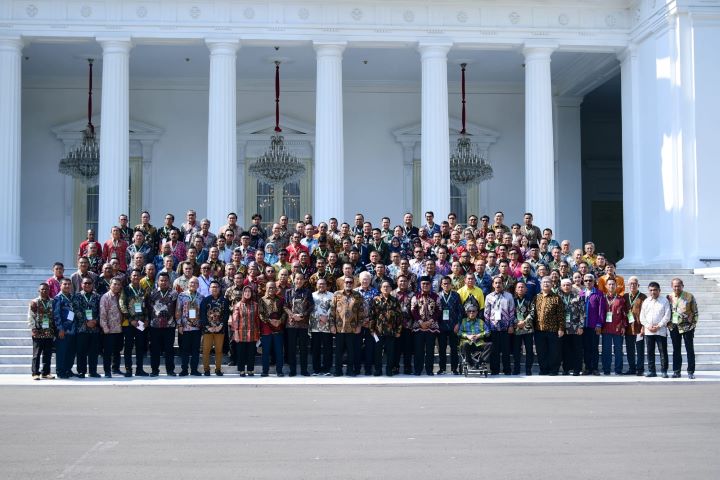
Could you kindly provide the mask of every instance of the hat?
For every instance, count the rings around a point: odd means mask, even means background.
[[[418,282],[422,283],[423,282],[431,282],[432,280],[430,276],[424,275],[425,276],[421,276],[418,280]]]
[[[470,302],[471,303],[467,303],[464,308],[466,313],[474,312],[478,312],[479,309],[478,308],[474,303]]]

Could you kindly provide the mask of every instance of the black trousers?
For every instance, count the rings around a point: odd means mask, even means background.
[[[308,328],[286,328],[286,336],[288,340],[288,355],[287,353],[290,376],[297,374],[297,361],[298,350],[299,348],[300,360],[300,366],[301,374],[306,375],[308,372],[308,347],[309,343]],[[242,360],[238,358],[238,366]]]
[[[682,365],[682,342],[684,342],[685,346],[687,361],[687,373],[694,373],[695,369],[694,336],[694,330],[693,330],[680,334],[675,327],[670,333],[673,349],[673,371],[680,374]]]
[[[346,351],[347,353],[347,374],[351,376],[355,376],[354,364],[355,356],[355,346],[356,342],[355,338],[358,334],[350,333],[337,333],[335,337],[335,375],[342,375],[343,356]]]
[[[638,341],[636,335],[625,335],[625,340],[627,360],[629,369],[629,373],[633,374],[639,372],[644,372],[645,345],[644,336],[642,340]]]
[[[123,350],[124,344],[124,337],[122,333],[113,339],[112,358],[112,371],[120,371],[121,358]],[[103,353],[103,359],[105,354]],[[103,341],[103,345],[105,344]]]
[[[561,344],[562,358],[562,368],[564,372],[569,372],[580,373],[582,370],[582,350],[583,340],[582,335],[572,334],[565,334],[560,340]]]
[[[106,374],[111,373],[112,370],[117,370],[113,364],[116,350],[116,345],[122,341],[122,333],[105,333],[103,336],[103,369]]]
[[[316,373],[329,373],[332,369],[333,343],[333,335],[328,332],[311,332],[311,349],[313,372]]]
[[[89,374],[97,374],[98,359],[98,355],[100,340],[100,335],[97,333],[79,333],[77,336],[77,373],[82,374],[87,374],[89,370]]]
[[[374,365],[375,353],[375,340],[368,328],[362,327],[360,334],[356,336],[355,341],[356,342],[355,349],[356,353],[354,365],[355,371],[356,374],[360,374],[363,367],[366,374],[370,374]]]
[[[382,373],[382,366],[383,352],[384,352],[386,361],[385,363],[386,367],[385,374],[391,377],[393,368],[395,344],[395,337],[391,335],[379,336],[379,340],[375,346],[374,372],[377,376]]]
[[[660,358],[661,372],[666,373],[668,369],[667,337],[658,335],[645,335],[648,361],[648,371],[651,373],[656,373],[655,356],[655,347],[657,344],[659,350]]]
[[[434,350],[436,334],[429,331],[417,331],[413,333],[415,350],[414,361],[414,375],[421,375],[424,366],[426,374],[433,375],[434,354]]]
[[[256,351],[256,342],[235,342],[237,352],[236,353],[237,368],[240,373],[246,370],[251,373],[254,372]]]
[[[512,339],[513,359],[513,375],[519,375],[522,352],[522,348],[524,345],[525,353],[525,374],[529,376],[532,372],[532,367],[534,362],[533,335],[531,332],[526,334],[518,335],[513,335]]]
[[[132,360],[133,348],[135,349],[136,361],[136,372],[143,370],[144,358],[146,353],[147,335],[147,329],[140,331],[131,325],[123,328],[124,354],[124,363],[127,371],[132,371]]]
[[[201,330],[195,330],[193,331],[185,331],[179,336],[183,339],[180,346],[181,356],[181,372],[188,372],[188,363],[191,372],[198,372],[200,347],[201,341]]]
[[[35,375],[49,375],[51,362],[52,352],[54,342],[54,338],[33,338],[32,374]],[[97,354],[96,356],[96,362],[97,360]],[[42,370],[41,367],[41,362],[42,364]]]
[[[173,372],[175,368],[174,353],[175,327],[168,327],[166,328],[150,328],[151,350],[151,369],[153,373],[159,373],[160,359],[161,351],[164,351],[165,366],[168,373]]]
[[[395,342],[395,360],[394,364],[396,372],[400,372],[400,364],[402,358],[403,370],[403,374],[411,374],[413,369],[412,366],[414,359],[414,342],[412,330],[402,328],[401,335]]]
[[[599,353],[598,349],[599,347],[600,335],[596,334],[594,329],[588,327],[583,329],[583,349],[585,369],[586,371],[591,372],[598,371],[599,365]]]
[[[499,374],[500,370],[500,361],[502,358],[502,369],[504,374],[508,375],[511,373],[510,358],[510,339],[507,331],[492,331],[490,336],[492,344],[490,359],[490,372],[493,376]]]
[[[535,331],[534,337],[538,358],[538,362],[541,375],[557,374],[559,367],[559,338],[557,332],[549,332]]]
[[[459,363],[458,348],[458,344],[459,340],[457,335],[452,330],[447,332],[442,332],[437,335],[438,350],[439,360],[438,358],[439,370],[445,372],[447,364],[447,346],[450,345],[450,363],[452,372],[457,372]]]

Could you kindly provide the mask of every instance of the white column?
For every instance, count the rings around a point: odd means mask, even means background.
[[[550,57],[555,47],[544,45],[526,45],[523,50],[525,58],[525,198],[526,210],[533,213],[535,222],[539,227],[555,229],[555,193],[552,104]]]
[[[642,184],[642,159],[640,158],[639,89],[638,57],[636,47],[632,44],[617,57],[621,63],[621,93],[622,139],[623,214],[624,257],[621,262],[623,268],[642,265],[644,229],[642,227],[643,205]]]
[[[21,58],[23,43],[20,37],[0,38],[0,161],[3,170],[0,176],[0,204],[3,210],[0,220],[0,265],[24,263],[20,253],[20,197],[21,163]]]
[[[403,142],[403,200],[404,198],[403,212],[413,212],[413,177],[415,142]]]
[[[450,210],[449,131],[448,107],[447,54],[452,44],[420,44],[419,48],[422,66],[421,121],[421,212],[432,210],[436,218],[441,219],[446,217]]]
[[[555,190],[556,197],[555,210],[557,215],[555,226],[554,237],[560,241],[566,239],[570,240],[572,248],[582,248],[582,222],[578,221],[582,216],[581,148],[580,107],[584,97],[565,96],[563,97],[554,97],[554,109],[553,113],[556,160],[555,165],[555,177],[556,181]]]
[[[342,56],[346,43],[316,43],[314,45],[317,59],[315,156],[314,177],[314,219],[319,222],[334,217],[341,221],[344,216],[344,142],[343,119],[342,66]]]
[[[238,194],[237,168],[236,109],[236,55],[240,44],[238,40],[205,40],[210,52],[209,95],[208,142],[207,177],[207,217],[211,222],[212,228],[216,229],[225,223],[228,213],[236,211]]]
[[[118,216],[123,213],[127,214],[129,206],[129,53],[132,46],[129,38],[97,38],[103,50],[102,88],[101,94],[99,197],[99,217],[97,239],[102,243],[110,237],[112,226],[116,225]]]
[[[0,177],[0,204],[4,210],[0,217],[0,264],[19,264],[24,262],[20,255],[20,197],[21,163],[21,58],[23,43],[21,37],[0,38],[0,126],[0,157],[3,171]]]

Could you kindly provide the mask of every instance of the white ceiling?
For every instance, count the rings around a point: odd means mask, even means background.
[[[130,78],[153,78],[206,79],[209,71],[209,53],[205,45],[136,45],[130,55]],[[419,82],[421,75],[420,55],[414,48],[347,48],[343,58],[343,76],[345,81]],[[280,57],[288,60],[281,67],[282,79],[314,81],[316,71],[315,53],[310,45],[295,47],[282,47],[277,51],[272,47],[245,46],[238,51],[237,70],[238,79],[259,80],[272,78],[274,73],[273,58]],[[70,44],[31,44],[24,49],[23,77],[73,77],[84,78],[87,70],[85,58],[91,56],[99,60],[101,56],[101,48],[94,42]],[[451,82],[460,81],[460,61],[468,61],[467,82],[507,83],[523,83],[523,58],[519,51],[451,50],[448,56],[448,77]],[[574,64],[583,64],[587,70],[587,60],[597,58],[597,63],[607,62],[609,54],[558,52],[553,54],[551,66],[554,77],[572,72]],[[102,68],[96,68],[95,81],[99,84]],[[578,81],[584,81],[582,75]]]

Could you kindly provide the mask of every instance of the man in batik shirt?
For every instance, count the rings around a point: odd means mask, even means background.
[[[687,357],[687,368],[688,378],[693,379],[695,367],[694,338],[695,329],[698,319],[698,310],[697,303],[694,296],[690,292],[684,291],[684,282],[679,278],[673,278],[672,283],[673,293],[667,297],[672,310],[671,322],[667,325],[669,330],[673,347],[673,378],[679,378],[681,374],[682,360],[681,345],[684,341]]]
[[[41,283],[38,288],[38,296],[30,302],[28,310],[28,324],[31,330],[33,347],[32,368],[32,377],[34,380],[55,378],[50,372],[52,352],[55,333],[55,329],[52,306],[53,302],[49,295],[49,288],[47,283]]]
[[[395,367],[394,374],[400,373],[400,362],[402,356],[403,358],[403,373],[410,376],[413,372],[414,347],[413,326],[414,321],[411,312],[411,302],[414,295],[414,291],[410,289],[410,284],[406,275],[400,274],[397,278],[398,288],[392,292],[393,296],[398,299],[401,310],[402,321],[401,336],[396,340],[395,351]]]
[[[329,317],[333,294],[328,289],[329,282],[324,277],[316,278],[315,284],[317,289],[312,295],[314,303],[313,311],[310,317],[309,328],[311,336],[311,346],[313,370],[313,376],[321,375],[326,376],[331,376],[333,350],[332,346],[333,338],[330,327]],[[322,259],[318,259],[318,273],[320,270],[320,263]]]
[[[289,374],[292,378],[297,372],[297,363],[298,347],[300,354],[300,372],[302,376],[309,376],[308,368],[308,347],[309,339],[308,334],[309,318],[314,306],[311,290],[305,286],[306,281],[302,274],[295,274],[293,281],[293,288],[289,290],[285,293],[285,304],[284,308],[288,318],[287,322],[286,331],[288,338],[288,354]]]
[[[512,341],[513,345],[513,375],[519,375],[522,350],[524,346],[525,354],[525,375],[531,376],[534,359],[533,340],[533,324],[529,316],[530,314],[531,306],[534,302],[534,296],[529,297],[527,293],[527,286],[524,281],[520,280],[516,283],[514,297],[516,317],[513,327],[514,333]]]
[[[103,249],[103,260],[106,262],[117,259],[120,265],[120,271],[125,272],[127,269],[127,262],[126,251],[128,247],[128,243],[121,238],[121,232],[119,227],[116,226],[111,229],[111,238],[105,242]]]
[[[510,356],[510,336],[514,331],[513,327],[516,320],[514,297],[504,288],[502,276],[496,276],[493,280],[493,290],[485,299],[484,317],[486,326],[490,332],[492,344],[490,360],[490,373],[497,376],[500,371],[500,360],[502,359],[503,374],[511,375]]]
[[[124,317],[123,327],[124,359],[127,377],[132,376],[132,355],[134,347],[136,356],[135,376],[148,376],[143,367],[146,350],[148,327],[147,323],[148,313],[146,306],[146,298],[148,293],[141,285],[142,274],[141,270],[133,270],[130,274],[130,283],[124,288],[120,297],[120,309]]]
[[[362,320],[364,315],[364,301],[361,295],[353,289],[353,279],[346,276],[343,280],[343,288],[334,294],[330,310],[330,317],[331,333],[336,335],[335,368],[334,376],[342,376],[343,355],[347,351],[347,375],[355,378],[355,336],[360,333]]]
[[[415,347],[414,375],[421,376],[424,367],[426,375],[433,376],[434,350],[436,337],[439,332],[440,307],[437,295],[431,291],[431,279],[426,276],[420,277],[420,292],[415,295],[411,301],[411,312],[414,321],[413,326],[413,332]]]
[[[457,330],[463,313],[460,297],[452,288],[452,283],[450,277],[446,276],[441,279],[441,290],[438,295],[441,309],[441,318],[439,324],[438,344],[439,364],[439,369],[437,374],[441,375],[445,373],[447,364],[447,347],[450,346],[451,369],[454,376],[459,374],[458,367],[459,363]]]
[[[100,328],[99,324],[100,312],[100,295],[93,291],[94,283],[87,277],[81,281],[80,289],[71,298],[76,323],[77,337],[77,376],[82,379],[88,372],[90,377],[98,378],[101,376],[97,373],[98,355],[100,340]]]
[[[158,289],[148,296],[146,308],[149,313],[150,321],[151,356],[151,376],[155,377],[159,375],[160,353],[164,351],[167,376],[176,376],[175,370],[174,351],[175,329],[176,325],[175,314],[178,294],[171,289],[168,273],[160,272],[157,279]]]
[[[563,279],[561,282],[561,288],[560,297],[563,303],[565,314],[565,334],[561,340],[562,361],[563,375],[569,375],[578,376],[582,370],[582,340],[583,330],[585,323],[585,300],[573,292],[572,283],[571,279]]]
[[[141,223],[135,226],[135,231],[141,231],[144,235],[144,240],[146,244],[150,247],[151,256],[157,252],[158,244],[158,233],[157,228],[153,226],[150,222],[150,214],[146,211],[141,212]]]
[[[370,314],[371,319],[369,329],[378,344],[375,347],[374,376],[380,376],[382,373],[382,364],[383,352],[385,353],[386,363],[385,375],[389,377],[393,375],[395,339],[400,337],[402,326],[402,313],[399,301],[391,295],[392,286],[389,281],[382,282],[380,294],[373,299],[371,303]]]

